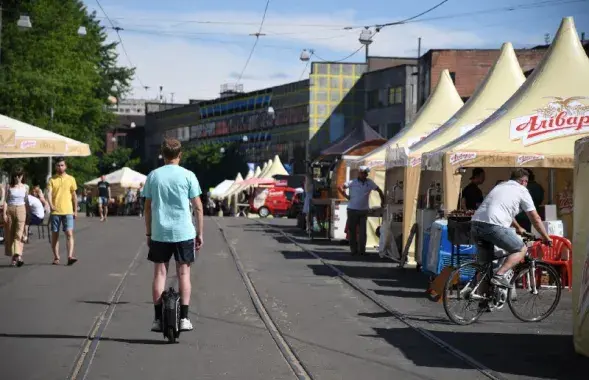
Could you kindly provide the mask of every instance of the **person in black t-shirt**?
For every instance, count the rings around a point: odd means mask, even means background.
[[[474,168],[470,180],[471,181],[462,191],[461,205],[461,209],[468,210],[476,210],[483,201],[484,197],[482,192],[479,187],[485,180],[485,171],[481,168]]]
[[[535,175],[531,169],[526,169],[529,174],[527,188],[530,194],[534,204],[536,210],[540,211],[540,207],[544,201],[545,191],[539,183],[535,181]],[[523,228],[528,232],[532,232],[531,231],[532,224],[525,212],[521,212],[515,218],[518,223]]]
[[[111,191],[109,182],[106,181],[104,175],[101,175],[101,181],[97,183],[98,191],[98,206],[100,218],[101,221],[105,221],[107,219],[108,211],[108,205],[111,198]]]

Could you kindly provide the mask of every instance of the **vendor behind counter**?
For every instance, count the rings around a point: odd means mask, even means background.
[[[540,184],[536,182],[534,172],[530,169],[526,169],[529,174],[529,180],[527,186],[529,192],[533,201],[536,210],[540,213],[540,205],[544,202],[545,190]],[[516,216],[516,220],[518,224],[528,232],[531,232],[532,225],[530,221],[525,212],[521,212]],[[542,215],[540,216],[544,219]]]
[[[474,168],[471,175],[469,184],[463,188],[462,193],[461,201],[461,205],[460,209],[467,210],[476,210],[484,200],[483,191],[478,187],[485,182],[485,171],[481,168]]]

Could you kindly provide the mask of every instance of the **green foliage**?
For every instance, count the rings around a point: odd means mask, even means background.
[[[107,108],[109,95],[120,96],[128,92],[134,69],[116,67],[116,44],[107,42],[107,32],[100,26],[95,14],[89,14],[81,1],[73,0],[3,0],[2,54],[0,58],[0,113],[89,144],[94,155],[82,158],[68,158],[69,172],[77,176],[78,182],[95,177],[98,173],[96,153],[103,148],[105,130],[115,119],[114,114]],[[47,167],[47,159],[31,159],[24,162],[28,172],[35,172]],[[16,24],[20,14],[29,14],[33,26],[30,30],[20,31]],[[78,36],[77,31],[82,24],[87,30],[86,36]],[[111,94],[113,86],[117,88],[116,94]],[[51,118],[51,108],[55,114]]]
[[[109,153],[103,155],[99,165],[100,174],[107,174],[123,167],[128,167],[135,170],[140,163],[140,158],[131,158],[133,151],[131,148],[117,148]]]
[[[219,183],[226,179],[234,179],[239,171],[243,176],[248,170],[247,164],[239,151],[237,145],[208,144],[190,148],[183,153],[181,165],[195,173],[200,183],[203,192],[206,193],[210,187],[214,187]],[[225,153],[221,153],[221,148],[225,149]]]

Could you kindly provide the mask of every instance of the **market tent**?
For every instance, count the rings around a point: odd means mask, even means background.
[[[382,190],[385,186],[385,160],[388,147],[405,147],[410,146],[423,139],[436,130],[461,108],[464,104],[453,83],[448,70],[444,69],[441,74],[439,81],[431,95],[417,114],[413,122],[404,128],[396,135],[380,147],[357,159],[348,163],[352,170],[350,178],[356,177],[358,166],[365,165],[372,167],[370,176]],[[378,245],[378,239],[375,232],[380,223],[378,218],[368,218],[367,245],[369,247]],[[378,194],[372,192],[370,202],[371,207],[381,204]]]
[[[525,77],[518,62],[515,52],[511,43],[504,43],[498,58],[469,100],[445,123],[440,128],[424,139],[409,147],[389,147],[386,157],[387,172],[386,177],[386,188],[389,193],[396,181],[403,180],[403,236],[408,236],[411,229],[416,219],[416,209],[420,183],[422,154],[440,147],[466,133],[489,116],[493,112],[503,105],[525,81]],[[414,252],[410,248],[410,253]]]
[[[111,195],[114,197],[124,195],[126,189],[131,188],[138,189],[140,185],[145,183],[147,177],[146,176],[127,167],[124,167],[105,176],[105,180],[111,185]],[[84,185],[89,188],[96,194],[97,185],[102,179],[99,177],[85,183]]]
[[[240,196],[238,195],[243,191],[247,190],[249,187],[248,185],[244,185],[244,182],[253,178],[254,178],[254,172],[251,170],[249,170],[246,176],[243,181],[231,190],[225,193],[225,197],[230,197],[234,195]]]
[[[85,157],[91,155],[89,145],[49,131],[0,114],[0,158],[19,158],[36,157],[59,156],[80,156]]]
[[[335,141],[332,145],[320,152],[320,157],[333,156],[339,156],[355,146],[366,141],[375,140],[385,140],[382,136],[373,129],[366,121],[362,120],[361,123],[346,135]]]
[[[261,173],[259,178],[266,178],[266,174],[270,168],[272,164],[272,160],[270,158],[265,165],[265,169],[263,169]]]
[[[223,193],[222,193],[214,198],[221,200],[222,200],[226,198],[228,194],[232,193],[234,190],[240,186],[240,184],[243,180],[241,173],[238,173],[234,181],[230,187]]]
[[[267,179],[273,178],[274,175],[289,175],[287,171],[284,167],[278,155],[275,155],[274,159],[271,163],[267,169],[262,178],[269,178]]]
[[[369,153],[349,163],[351,167],[356,169],[362,165],[366,165],[372,168],[380,168],[384,170],[387,148],[395,146],[403,147],[407,147],[412,145],[423,139],[436,130],[461,108],[464,104],[453,83],[448,70],[444,69],[440,76],[439,82],[430,96],[415,117],[414,121],[405,127],[383,145]]]
[[[225,193],[231,186],[234,182],[233,180],[224,180],[215,187],[211,192],[210,197],[214,199],[215,198],[217,198]]]
[[[574,190],[573,191],[574,199],[572,203],[574,207],[574,230],[573,247],[578,247],[572,257],[573,261],[573,298],[573,339],[576,352],[589,357],[589,252],[582,247],[588,247],[589,237],[589,200],[585,194],[589,185],[589,136],[576,141],[575,148]]]
[[[482,123],[462,137],[443,146],[428,155],[425,164],[429,170],[443,170],[444,205],[457,205],[462,175],[456,170],[460,167],[498,167],[509,168],[516,167],[573,168],[574,160],[574,142],[582,135],[589,134],[589,103],[586,96],[589,85],[589,60],[580,42],[572,17],[568,17],[563,19],[555,38],[544,58],[526,81],[508,101]]]
[[[259,166],[257,166],[254,173],[254,178],[260,177],[259,176],[261,173],[262,172]]]

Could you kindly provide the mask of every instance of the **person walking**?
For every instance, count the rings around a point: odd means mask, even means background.
[[[180,331],[189,331],[193,329],[188,313],[191,294],[190,268],[203,244],[203,208],[200,196],[202,192],[198,181],[194,173],[180,166],[181,152],[181,143],[176,139],[165,139],[161,146],[161,153],[164,159],[164,166],[154,170],[147,177],[143,191],[145,199],[145,220],[147,243],[149,247],[148,260],[154,263],[154,274],[152,286],[152,292],[155,315],[151,330],[157,332],[161,332],[162,301],[161,297],[164,290],[170,258],[174,256],[179,285],[180,297]],[[190,209],[191,203],[196,213],[198,233],[195,228]]]
[[[25,173],[21,167],[17,167],[11,172],[9,183],[5,191],[5,198],[3,210],[3,215],[5,238],[4,244],[5,246],[5,255],[12,258],[11,265],[21,267],[24,263],[22,257],[24,245],[24,237],[27,215],[29,208],[27,189],[24,183]]]
[[[74,221],[77,216],[78,200],[76,192],[77,186],[75,178],[66,173],[67,166],[64,157],[56,158],[55,169],[56,173],[48,182],[47,188],[48,192],[47,200],[50,207],[51,242],[54,259],[53,265],[60,265],[59,244],[59,228],[61,226],[65,234],[68,257],[67,265],[71,266],[79,260],[74,255]]]
[[[99,181],[97,185],[98,189],[98,207],[100,219],[101,222],[107,220],[109,203],[111,198],[111,192],[110,183],[106,181],[105,175],[101,175],[101,181]]]
[[[381,207],[384,207],[385,200],[383,191],[377,186],[375,182],[368,178],[370,170],[369,166],[360,166],[357,179],[347,182],[337,188],[345,198],[349,200],[347,208],[347,221],[350,245],[351,253],[353,255],[359,254],[364,256],[365,252],[367,239],[367,231],[366,231],[369,207],[369,199],[372,191],[377,191],[381,200]],[[345,189],[349,189],[349,195],[345,193]]]

